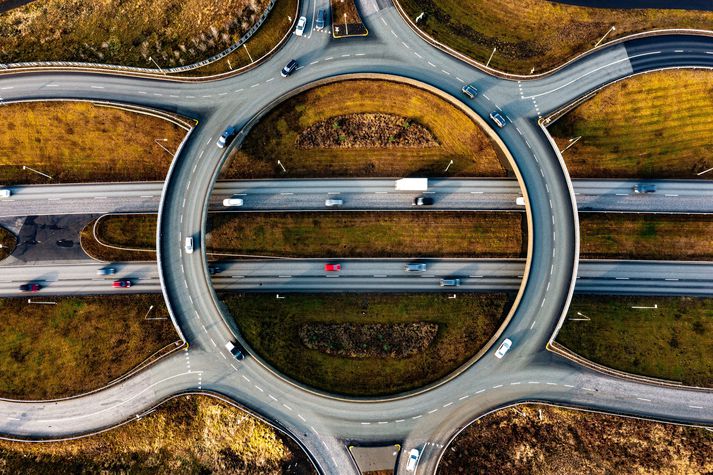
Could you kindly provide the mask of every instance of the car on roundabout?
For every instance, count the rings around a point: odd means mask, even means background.
[[[512,342],[513,341],[508,338],[506,338],[501,344],[498,348],[495,353],[496,358],[501,359],[502,359],[512,346]]]
[[[233,139],[237,132],[236,128],[232,126],[229,126],[218,139],[216,144],[218,148],[224,148],[226,144],[230,142]]]
[[[495,111],[496,112],[491,112],[489,116],[494,123],[500,128],[502,128],[506,125],[506,121],[503,117],[499,112]]]
[[[300,17],[297,23],[294,34],[298,36],[303,36],[307,21],[307,17],[303,16],[301,17]]]

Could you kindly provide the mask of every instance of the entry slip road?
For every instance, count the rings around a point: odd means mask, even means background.
[[[413,199],[423,193],[396,191],[393,179],[346,179],[310,180],[276,180],[224,181],[218,182],[210,202],[210,209],[214,211],[223,210],[222,199],[232,196],[240,196],[245,201],[241,211],[323,211],[326,198],[341,198],[345,203],[338,209],[347,210],[411,210]],[[157,182],[146,183],[41,185],[11,187],[14,195],[1,201],[0,217],[42,215],[157,212],[163,183]],[[650,180],[645,182],[656,184],[656,193],[638,194],[633,192],[633,186],[641,182],[634,180],[606,180],[580,179],[573,182],[580,211],[685,213],[713,213],[713,181],[697,180]],[[426,194],[434,198],[434,205],[421,209],[442,210],[501,210],[524,211],[523,207],[515,204],[515,199],[521,195],[517,182],[512,179],[469,178],[457,179],[438,178],[429,180],[430,186]]]
[[[361,291],[384,292],[388,291],[411,292],[434,291],[513,291],[519,287],[524,269],[524,260],[491,259],[479,260],[452,259],[448,260],[422,259],[417,260],[381,259],[340,260],[343,269],[338,273],[326,272],[324,268],[325,260],[300,259],[296,260],[223,261],[211,265],[220,271],[211,278],[216,290],[274,292],[340,292]],[[97,271],[107,266],[92,264],[53,266],[23,266],[3,267],[0,282],[0,296],[27,296],[31,298],[53,295],[135,293],[154,293],[160,291],[157,268],[154,263],[111,263],[117,274],[109,276],[98,276]],[[582,261],[575,292],[582,293],[677,295],[713,296],[713,263],[657,261]],[[43,289],[38,293],[19,292],[19,285],[27,282],[39,282]],[[458,277],[462,286],[455,288],[442,288],[439,281],[443,277]],[[427,264],[426,272],[405,272],[404,267],[408,262],[419,262]],[[130,279],[133,284],[131,288],[112,288],[112,282],[119,279]]]

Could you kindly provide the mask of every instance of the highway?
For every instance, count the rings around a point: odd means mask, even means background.
[[[222,205],[222,199],[234,196],[243,198],[244,204],[239,211],[325,211],[325,199],[339,197],[345,202],[338,210],[497,210],[524,211],[524,207],[515,203],[516,198],[523,195],[516,179],[479,178],[438,178],[429,180],[429,189],[425,194],[434,198],[434,204],[427,208],[412,207],[413,199],[424,193],[395,190],[394,179],[322,179],[222,181],[217,182],[209,203],[209,211],[227,210]],[[154,213],[158,211],[163,183],[157,182],[106,184],[37,185],[11,187],[13,194],[11,198],[1,200],[0,217],[42,215],[120,213]],[[579,211],[618,212],[643,212],[713,214],[713,181],[699,180],[647,180],[643,182],[657,185],[657,193],[634,194],[633,186],[642,180],[601,180],[580,179],[572,181]]]
[[[713,394],[709,391],[655,384],[593,371],[546,349],[565,316],[578,274],[578,224],[576,200],[584,203],[584,195],[576,196],[560,156],[538,121],[575,100],[611,82],[643,71],[680,66],[713,66],[713,39],[704,36],[662,35],[608,46],[585,56],[550,75],[529,81],[504,80],[484,73],[421,40],[389,1],[361,2],[370,36],[356,40],[330,41],[328,35],[295,36],[259,66],[239,75],[208,83],[188,83],[79,72],[41,72],[0,75],[4,101],[43,98],[82,98],[123,102],[178,112],[201,121],[174,161],[160,196],[157,244],[160,282],[177,329],[191,345],[184,354],[170,356],[122,383],[95,393],[57,403],[0,401],[0,432],[9,437],[64,438],[110,427],[145,413],[167,397],[184,391],[209,391],[229,397],[288,432],[307,451],[320,473],[338,474],[358,473],[345,444],[391,444],[398,440],[406,451],[415,446],[423,450],[417,473],[434,473],[441,454],[458,430],[488,411],[517,402],[540,401],[673,422],[713,426]],[[319,393],[280,376],[255,354],[238,363],[224,349],[224,343],[239,337],[239,329],[221,306],[207,271],[203,236],[214,184],[229,150],[218,150],[214,141],[229,124],[241,128],[302,87],[346,74],[384,74],[402,81],[414,81],[461,102],[460,89],[464,83],[476,82],[481,93],[476,100],[456,103],[465,108],[512,157],[530,204],[526,209],[532,237],[528,263],[515,310],[493,342],[495,346],[507,335],[515,346],[502,361],[494,358],[492,346],[479,358],[447,380],[414,394],[382,401],[352,400]],[[613,201],[658,200],[675,203],[681,193],[663,190],[653,196],[623,196]],[[287,79],[279,78],[280,67],[295,57],[303,67]],[[487,114],[499,108],[508,121],[504,128],[493,130]],[[300,13],[310,17],[316,8],[327,8],[326,0],[301,2]],[[183,252],[183,238],[190,236],[196,241],[196,253]],[[402,458],[397,469],[403,473],[405,463]],[[239,146],[243,133],[231,147]]]
[[[269,259],[237,261],[226,260],[210,264],[219,271],[210,278],[216,291],[249,292],[443,292],[449,293],[515,291],[520,287],[526,264],[523,259],[485,259],[479,260],[457,259]],[[19,266],[5,266],[0,281],[0,297],[25,297],[141,293],[161,292],[157,266],[153,263],[138,263],[86,264]],[[617,295],[670,295],[713,296],[713,262],[583,260],[580,265],[575,292]],[[37,294],[19,291],[19,284],[37,282],[43,287]],[[461,285],[456,288],[440,287],[440,278],[455,277],[460,279]],[[426,272],[405,272],[403,267],[412,262],[426,263]],[[325,262],[339,262],[342,267],[340,272],[324,272]],[[132,280],[131,288],[112,288],[112,282],[118,279]],[[97,276],[97,270],[112,266],[118,273],[110,276]]]

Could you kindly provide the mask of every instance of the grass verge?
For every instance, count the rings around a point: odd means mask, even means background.
[[[495,146],[481,129],[459,109],[435,95],[414,87],[387,81],[367,80],[352,80],[316,87],[286,101],[267,114],[251,131],[240,149],[234,151],[222,172],[222,178],[318,177],[347,176],[371,177],[428,176],[505,176],[507,159],[499,158]],[[296,142],[300,134],[311,126],[334,117],[362,113],[377,113],[394,115],[419,123],[431,132],[440,145],[435,147],[332,148],[297,148]],[[278,159],[287,168],[285,174],[277,163]],[[450,160],[454,160],[448,171],[444,171]]]
[[[156,215],[137,214],[139,215],[110,215],[99,219],[87,224],[80,234],[80,243],[86,254],[95,259],[108,262],[125,261],[151,261],[156,259],[156,235],[157,219]],[[128,249],[117,249],[104,245],[107,244]],[[95,225],[99,240],[95,239]]]
[[[11,232],[4,227],[0,226],[0,260],[4,259],[11,255],[15,248],[17,244],[17,237]]]
[[[713,259],[713,217],[700,215],[663,215],[580,213],[580,257],[593,259],[602,258],[637,259],[705,260]]]
[[[187,132],[169,121],[150,116],[110,107],[102,107],[83,102],[31,102],[3,105],[3,126],[0,132],[0,184],[99,182],[154,180],[163,180],[173,159],[172,155]],[[52,180],[30,170],[23,170],[23,165],[51,176]],[[172,152],[168,154],[161,146],[165,147]]]
[[[565,115],[548,128],[562,150],[571,138],[583,137],[563,155],[570,175],[574,177],[613,178],[713,178],[713,172],[700,176],[696,174],[713,167],[713,149],[711,139],[713,135],[713,72],[697,70],[671,70],[640,75],[608,86],[592,98]]]
[[[473,423],[456,437],[439,465],[439,471],[445,473],[496,473],[506,475],[528,473],[583,473],[596,474],[619,473],[657,473],[661,474],[710,473],[713,469],[713,461],[709,455],[713,450],[713,434],[703,429],[631,419],[615,416],[531,404],[500,410]]]
[[[227,56],[210,64],[187,72],[181,75],[196,76],[201,76],[221,73],[239,68],[250,64],[265,56],[278,44],[293,25],[292,19],[297,11],[297,0],[277,0],[268,17],[258,30],[243,47],[239,48]]]
[[[633,297],[576,295],[571,305],[568,316],[572,318],[579,312],[589,317],[589,321],[567,321],[558,335],[557,341],[579,355],[602,365],[630,373],[678,381],[688,385],[713,387],[713,298],[671,297]],[[657,309],[636,309],[631,307],[639,306],[650,307],[655,304]]]
[[[252,26],[267,7],[268,0],[217,0],[210,2],[195,0],[109,0],[98,2],[88,2],[80,0],[46,0],[33,2],[0,15],[0,62],[5,63],[28,61],[76,61],[144,67],[155,67],[150,57],[163,67],[179,66],[203,60],[235,43]]]
[[[392,394],[420,387],[446,376],[473,356],[495,332],[509,309],[509,298],[503,294],[459,294],[458,299],[450,299],[444,294],[290,294],[279,300],[265,294],[228,294],[222,296],[246,339],[255,351],[281,372],[308,385],[330,392],[348,395],[371,396]],[[413,322],[425,322],[438,324],[437,335],[426,351],[404,358],[371,357],[355,358],[332,356],[318,350],[310,350],[303,343],[298,331],[303,324],[345,323],[394,325]],[[383,344],[394,343],[385,340]]]
[[[19,399],[46,399],[66,397],[93,390],[120,377],[143,362],[157,351],[179,340],[170,320],[144,320],[145,312],[153,305],[152,317],[168,316],[162,295],[129,295],[121,296],[42,298],[41,301],[55,301],[56,305],[31,305],[24,299],[0,299],[0,397]]]
[[[332,32],[334,38],[342,38],[352,36],[364,36],[368,33],[356,6],[355,0],[331,0]]]
[[[408,16],[413,20],[424,11],[426,16],[417,24],[420,29],[442,43],[484,64],[488,61],[493,49],[497,48],[490,63],[491,67],[510,73],[527,74],[544,72],[591,48],[604,36],[613,24],[616,28],[607,35],[608,40],[652,29],[673,28],[688,28],[709,29],[713,19],[713,12],[651,9],[639,10],[609,9],[572,6],[544,0],[507,0],[499,1],[475,0],[468,2],[457,0],[398,0]]]
[[[52,473],[149,473],[166,474],[170,473],[193,474],[217,473],[228,474],[309,474],[315,472],[305,454],[289,439],[279,434],[271,427],[246,413],[216,399],[205,396],[184,396],[169,401],[147,416],[106,432],[77,440],[37,444],[0,441],[0,458],[5,472],[32,475]]]

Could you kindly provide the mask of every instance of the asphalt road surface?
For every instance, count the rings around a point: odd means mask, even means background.
[[[308,453],[321,473],[357,473],[346,444],[390,444],[399,440],[406,451],[415,446],[423,450],[417,473],[434,473],[442,452],[459,429],[491,410],[521,401],[539,401],[667,421],[707,426],[713,425],[713,395],[710,391],[661,385],[595,372],[546,349],[564,318],[578,273],[578,224],[574,191],[553,144],[537,122],[567,104],[604,85],[642,71],[681,66],[713,67],[713,37],[686,35],[663,35],[606,47],[581,58],[550,75],[533,80],[503,80],[487,74],[427,44],[413,31],[388,1],[364,2],[365,20],[370,33],[366,38],[337,41],[312,31],[314,10],[328,7],[327,0],[301,2],[300,14],[310,17],[305,37],[293,37],[261,65],[237,76],[209,83],[183,83],[115,75],[53,71],[1,75],[2,99],[84,98],[132,103],[177,112],[201,120],[176,159],[163,188],[159,208],[159,235],[157,241],[160,283],[178,331],[191,345],[185,354],[172,355],[126,381],[89,395],[54,403],[0,401],[0,432],[10,437],[61,438],[108,428],[144,413],[166,398],[182,391],[203,390],[223,394],[288,431]],[[349,73],[380,73],[418,81],[465,101],[459,90],[466,83],[475,82],[482,94],[463,104],[487,122],[490,111],[501,110],[508,125],[494,131],[513,156],[529,199],[528,217],[532,227],[532,247],[516,310],[495,341],[496,347],[507,335],[515,344],[503,360],[493,358],[493,346],[476,362],[448,380],[417,393],[382,401],[344,399],[316,392],[278,375],[254,354],[237,363],[224,348],[225,342],[239,338],[239,331],[218,300],[207,271],[203,242],[211,192],[228,150],[216,148],[215,140],[228,125],[242,127],[258,114],[310,83]],[[294,57],[302,67],[286,80],[278,75],[282,66]],[[196,253],[184,253],[183,242],[189,236],[195,239]],[[404,456],[397,469],[404,471]]]

